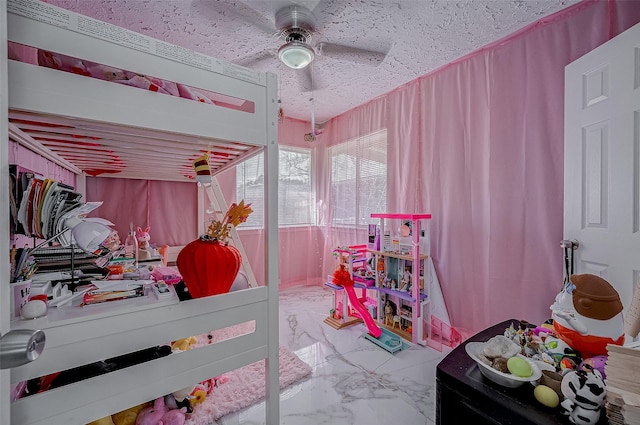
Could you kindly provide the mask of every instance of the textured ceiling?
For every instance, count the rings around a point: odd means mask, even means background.
[[[250,63],[253,69],[279,74],[279,95],[284,115],[310,121],[313,109],[316,122],[320,123],[392,90],[548,15],[580,1],[578,0],[345,0],[131,0],[45,0],[49,3],[221,59],[240,64]],[[384,60],[376,65],[367,64],[346,55],[317,55],[311,70],[316,88],[312,91],[304,91],[299,72],[282,65],[274,55],[283,41],[276,35],[275,12],[283,6],[295,4],[303,5],[313,12],[318,29],[312,36],[311,45],[324,42],[357,47],[386,53]]]

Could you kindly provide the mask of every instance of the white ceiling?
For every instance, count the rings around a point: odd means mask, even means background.
[[[281,0],[45,0],[49,3],[221,59],[242,64],[255,59],[252,68],[262,71],[270,71],[279,75],[279,94],[284,115],[310,121],[313,107],[316,122],[323,122],[434,70],[548,15],[576,3],[581,0]],[[310,43],[327,42],[386,52],[386,58],[376,66],[351,60],[346,56],[318,56],[311,65],[316,91],[303,91],[297,73],[303,72],[285,67],[273,54],[283,42],[275,33],[275,11],[294,3],[304,5],[313,12],[318,28]]]

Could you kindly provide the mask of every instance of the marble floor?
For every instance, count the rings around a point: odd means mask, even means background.
[[[280,424],[285,425],[418,425],[435,423],[435,370],[437,363],[451,350],[444,346],[442,352],[430,348],[409,344],[408,348],[392,355],[361,336],[367,329],[362,323],[338,330],[323,323],[332,304],[332,290],[314,285],[313,287],[296,287],[280,291],[280,344],[288,347],[313,368],[312,376],[286,389],[281,393],[280,414]],[[263,424],[265,420],[265,407],[263,402],[222,418],[215,423],[223,425],[250,424]]]

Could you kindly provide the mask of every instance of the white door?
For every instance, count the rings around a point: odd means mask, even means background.
[[[8,146],[8,141],[7,72],[7,36],[6,32],[7,24],[6,2],[2,1],[0,5],[0,199],[7,200],[9,195]],[[9,265],[9,212],[6,201],[1,203],[0,212],[0,334],[5,335],[9,330],[10,317],[9,312],[9,297],[10,289],[8,283],[10,278]],[[0,369],[0,424],[10,424],[9,404],[10,390],[8,370]]]
[[[629,305],[635,283],[640,281],[640,23],[617,37],[595,49],[566,67],[565,72],[564,228],[564,238],[579,240],[579,247],[575,252],[575,272],[596,274],[604,278],[616,288],[626,309]]]

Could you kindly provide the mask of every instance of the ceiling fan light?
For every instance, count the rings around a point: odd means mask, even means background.
[[[314,53],[313,49],[304,43],[293,41],[282,45],[278,52],[279,59],[287,66],[294,69],[301,69],[309,65],[314,60]]]

